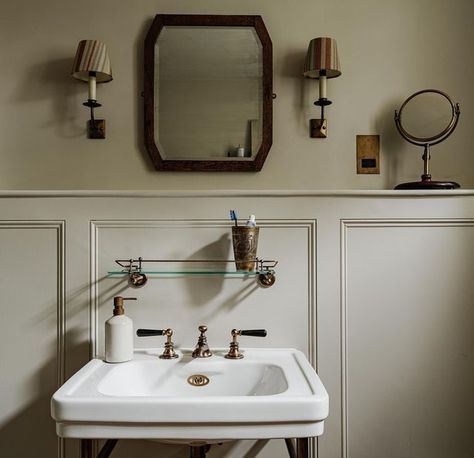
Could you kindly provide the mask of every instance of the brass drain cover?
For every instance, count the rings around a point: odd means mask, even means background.
[[[204,386],[208,384],[210,380],[207,376],[200,374],[195,374],[188,377],[187,381],[190,385],[197,386]]]

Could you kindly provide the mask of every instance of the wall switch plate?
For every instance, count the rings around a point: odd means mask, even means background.
[[[380,140],[379,135],[357,135],[356,138],[357,151],[356,149],[357,159],[357,174],[380,174],[380,156],[379,158]]]

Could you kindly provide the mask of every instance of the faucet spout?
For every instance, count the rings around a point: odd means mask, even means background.
[[[192,354],[192,358],[206,358],[212,356],[212,353],[209,348],[205,334],[207,330],[207,326],[203,325],[198,327],[200,334],[196,347]]]

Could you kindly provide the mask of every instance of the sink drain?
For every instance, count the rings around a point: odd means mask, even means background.
[[[197,386],[204,386],[208,384],[210,380],[207,376],[200,374],[195,374],[188,377],[187,381],[190,385]]]

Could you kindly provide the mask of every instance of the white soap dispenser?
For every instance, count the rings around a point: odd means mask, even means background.
[[[133,358],[133,350],[134,346],[133,337],[133,322],[129,317],[125,315],[124,304],[124,300],[136,300],[136,298],[126,298],[119,296],[114,297],[114,305],[113,316],[105,322],[105,361],[111,363],[116,363],[128,361]]]

